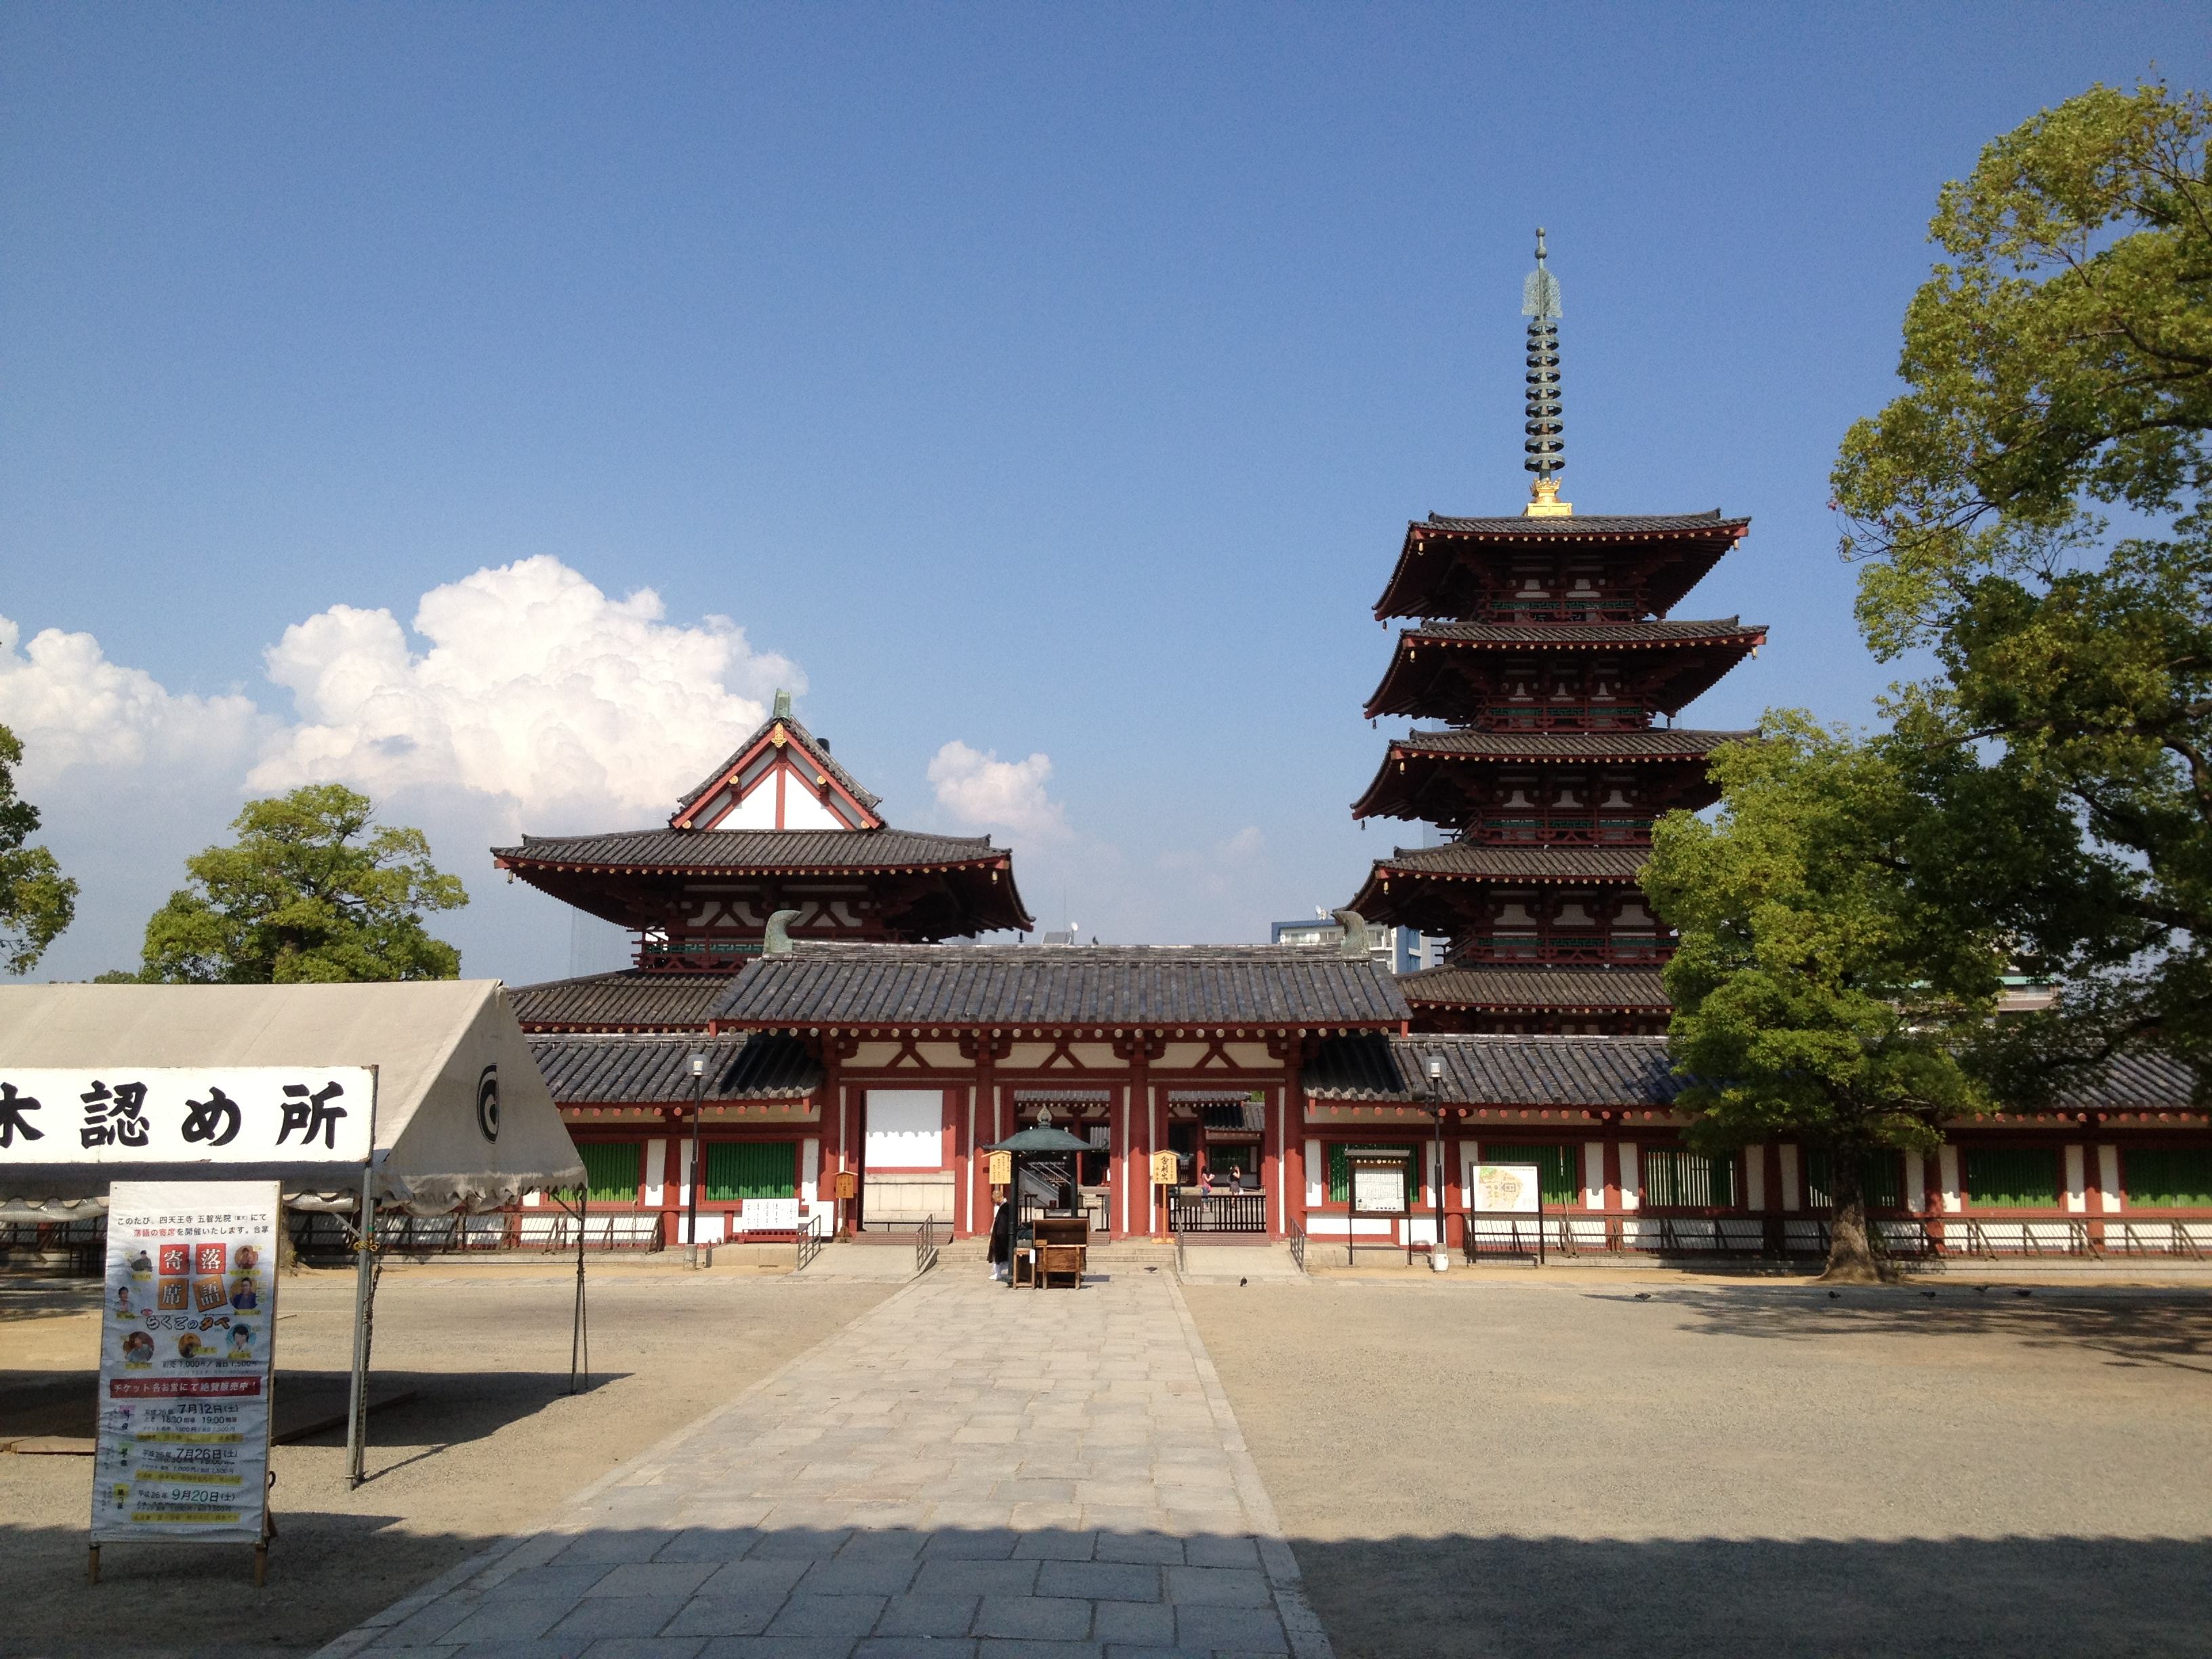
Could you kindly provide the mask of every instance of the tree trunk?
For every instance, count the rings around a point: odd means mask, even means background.
[[[1885,1276],[1873,1250],[1866,1212],[1860,1149],[1832,1146],[1829,1152],[1829,1194],[1832,1202],[1829,1253],[1821,1282],[1868,1284],[1881,1282]]]

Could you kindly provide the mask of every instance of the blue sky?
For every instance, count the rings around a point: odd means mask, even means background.
[[[1350,894],[1393,831],[1347,816],[1383,744],[1358,714],[1389,651],[1370,612],[1410,516],[1518,509],[1520,283],[1540,222],[1564,289],[1568,496],[1583,511],[1749,513],[1752,537],[1677,612],[1765,622],[1772,644],[1696,706],[1698,724],[1747,723],[1772,703],[1856,720],[1891,675],[1856,641],[1825,482],[1842,430],[1889,396],[1902,306],[1926,270],[1933,197],[1992,136],[2094,81],[2199,71],[2212,31],[2201,6],[1869,7],[11,7],[0,13],[0,714],[32,747],[24,781],[84,893],[82,920],[40,972],[67,978],[131,962],[144,917],[248,793],[314,775],[350,779],[426,830],[479,900],[448,926],[471,972],[525,981],[606,957],[552,902],[495,881],[483,847],[506,834],[654,823],[780,683],[901,824],[999,836],[1038,915],[1113,939],[1243,939]]]

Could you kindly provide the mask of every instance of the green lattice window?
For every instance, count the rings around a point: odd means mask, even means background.
[[[2058,1204],[2058,1152],[2051,1147],[1966,1148],[1962,1152],[1967,1200],[1976,1208],[2052,1208]]]
[[[1535,1164],[1539,1169],[1542,1202],[1548,1207],[1569,1206],[1580,1200],[1579,1147],[1571,1144],[1534,1145],[1501,1145],[1486,1142],[1480,1144],[1479,1163]]]
[[[1905,1207],[1902,1155],[1892,1152],[1876,1152],[1862,1158],[1860,1167],[1863,1201],[1871,1209],[1900,1209]],[[1832,1154],[1826,1148],[1808,1148],[1805,1154],[1806,1204],[1812,1208],[1832,1208],[1832,1199],[1828,1187]]]
[[[586,1168],[590,1200],[600,1202],[635,1202],[638,1200],[643,1146],[639,1141],[623,1142],[584,1142],[577,1148]]]
[[[706,1200],[712,1202],[760,1199],[784,1199],[796,1197],[797,1146],[793,1142],[718,1142],[705,1146]]]
[[[2123,1151],[2123,1182],[2126,1201],[2129,1205],[2157,1207],[2212,1206],[2212,1148],[2132,1148]]]
[[[1735,1203],[1733,1158],[1715,1158],[1681,1148],[1647,1146],[1641,1149],[1641,1189],[1643,1204],[1661,1207],[1730,1207]]]
[[[1420,1201],[1420,1166],[1413,1150],[1401,1147],[1352,1147],[1339,1144],[1328,1147],[1328,1195],[1329,1203],[1350,1204],[1352,1154],[1358,1152],[1363,1162],[1378,1161],[1387,1158],[1404,1160],[1407,1210],[1417,1208]]]

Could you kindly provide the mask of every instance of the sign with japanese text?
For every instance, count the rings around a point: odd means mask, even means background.
[[[1160,1186],[1175,1186],[1180,1183],[1180,1158],[1172,1151],[1156,1151],[1151,1156],[1151,1178],[1153,1184]]]
[[[1351,1167],[1352,1206],[1355,1212],[1364,1214],[1401,1214],[1408,1209],[1407,1166],[1402,1161],[1388,1164],[1355,1164]]]
[[[142,1068],[120,1066],[96,1070],[0,1069],[0,1169],[51,1164],[367,1164],[374,1143],[374,1072],[362,1067]]]
[[[137,1539],[257,1541],[262,1537],[266,1505],[281,1188],[277,1182],[118,1182],[111,1187],[91,1527],[92,1542]]]
[[[1471,1166],[1469,1194],[1470,1209],[1479,1213],[1534,1215],[1540,1212],[1541,1191],[1539,1166],[1533,1164],[1477,1164]]]
[[[1004,1152],[991,1152],[988,1158],[988,1183],[994,1187],[1007,1187],[1012,1184],[1012,1153]]]

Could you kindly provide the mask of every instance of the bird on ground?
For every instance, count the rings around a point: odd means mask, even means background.
[[[2020,1297],[2028,1297],[2033,1295],[2032,1290],[2026,1288],[2020,1288],[2015,1291],[2015,1294]]]
[[[1991,1286],[1985,1285],[1978,1285],[1974,1287],[1978,1293],[1986,1294]]]
[[[1238,1281],[1240,1287],[1249,1285],[1249,1279],[1241,1276]]]
[[[1839,1299],[1840,1292],[1835,1289],[1831,1289],[1826,1292],[1830,1299]]]
[[[1641,1301],[1650,1299],[1650,1292],[1636,1292],[1633,1298]]]
[[[1924,1297],[1932,1299],[1936,1297],[1936,1293],[1934,1290],[1923,1290],[1920,1293]]]

